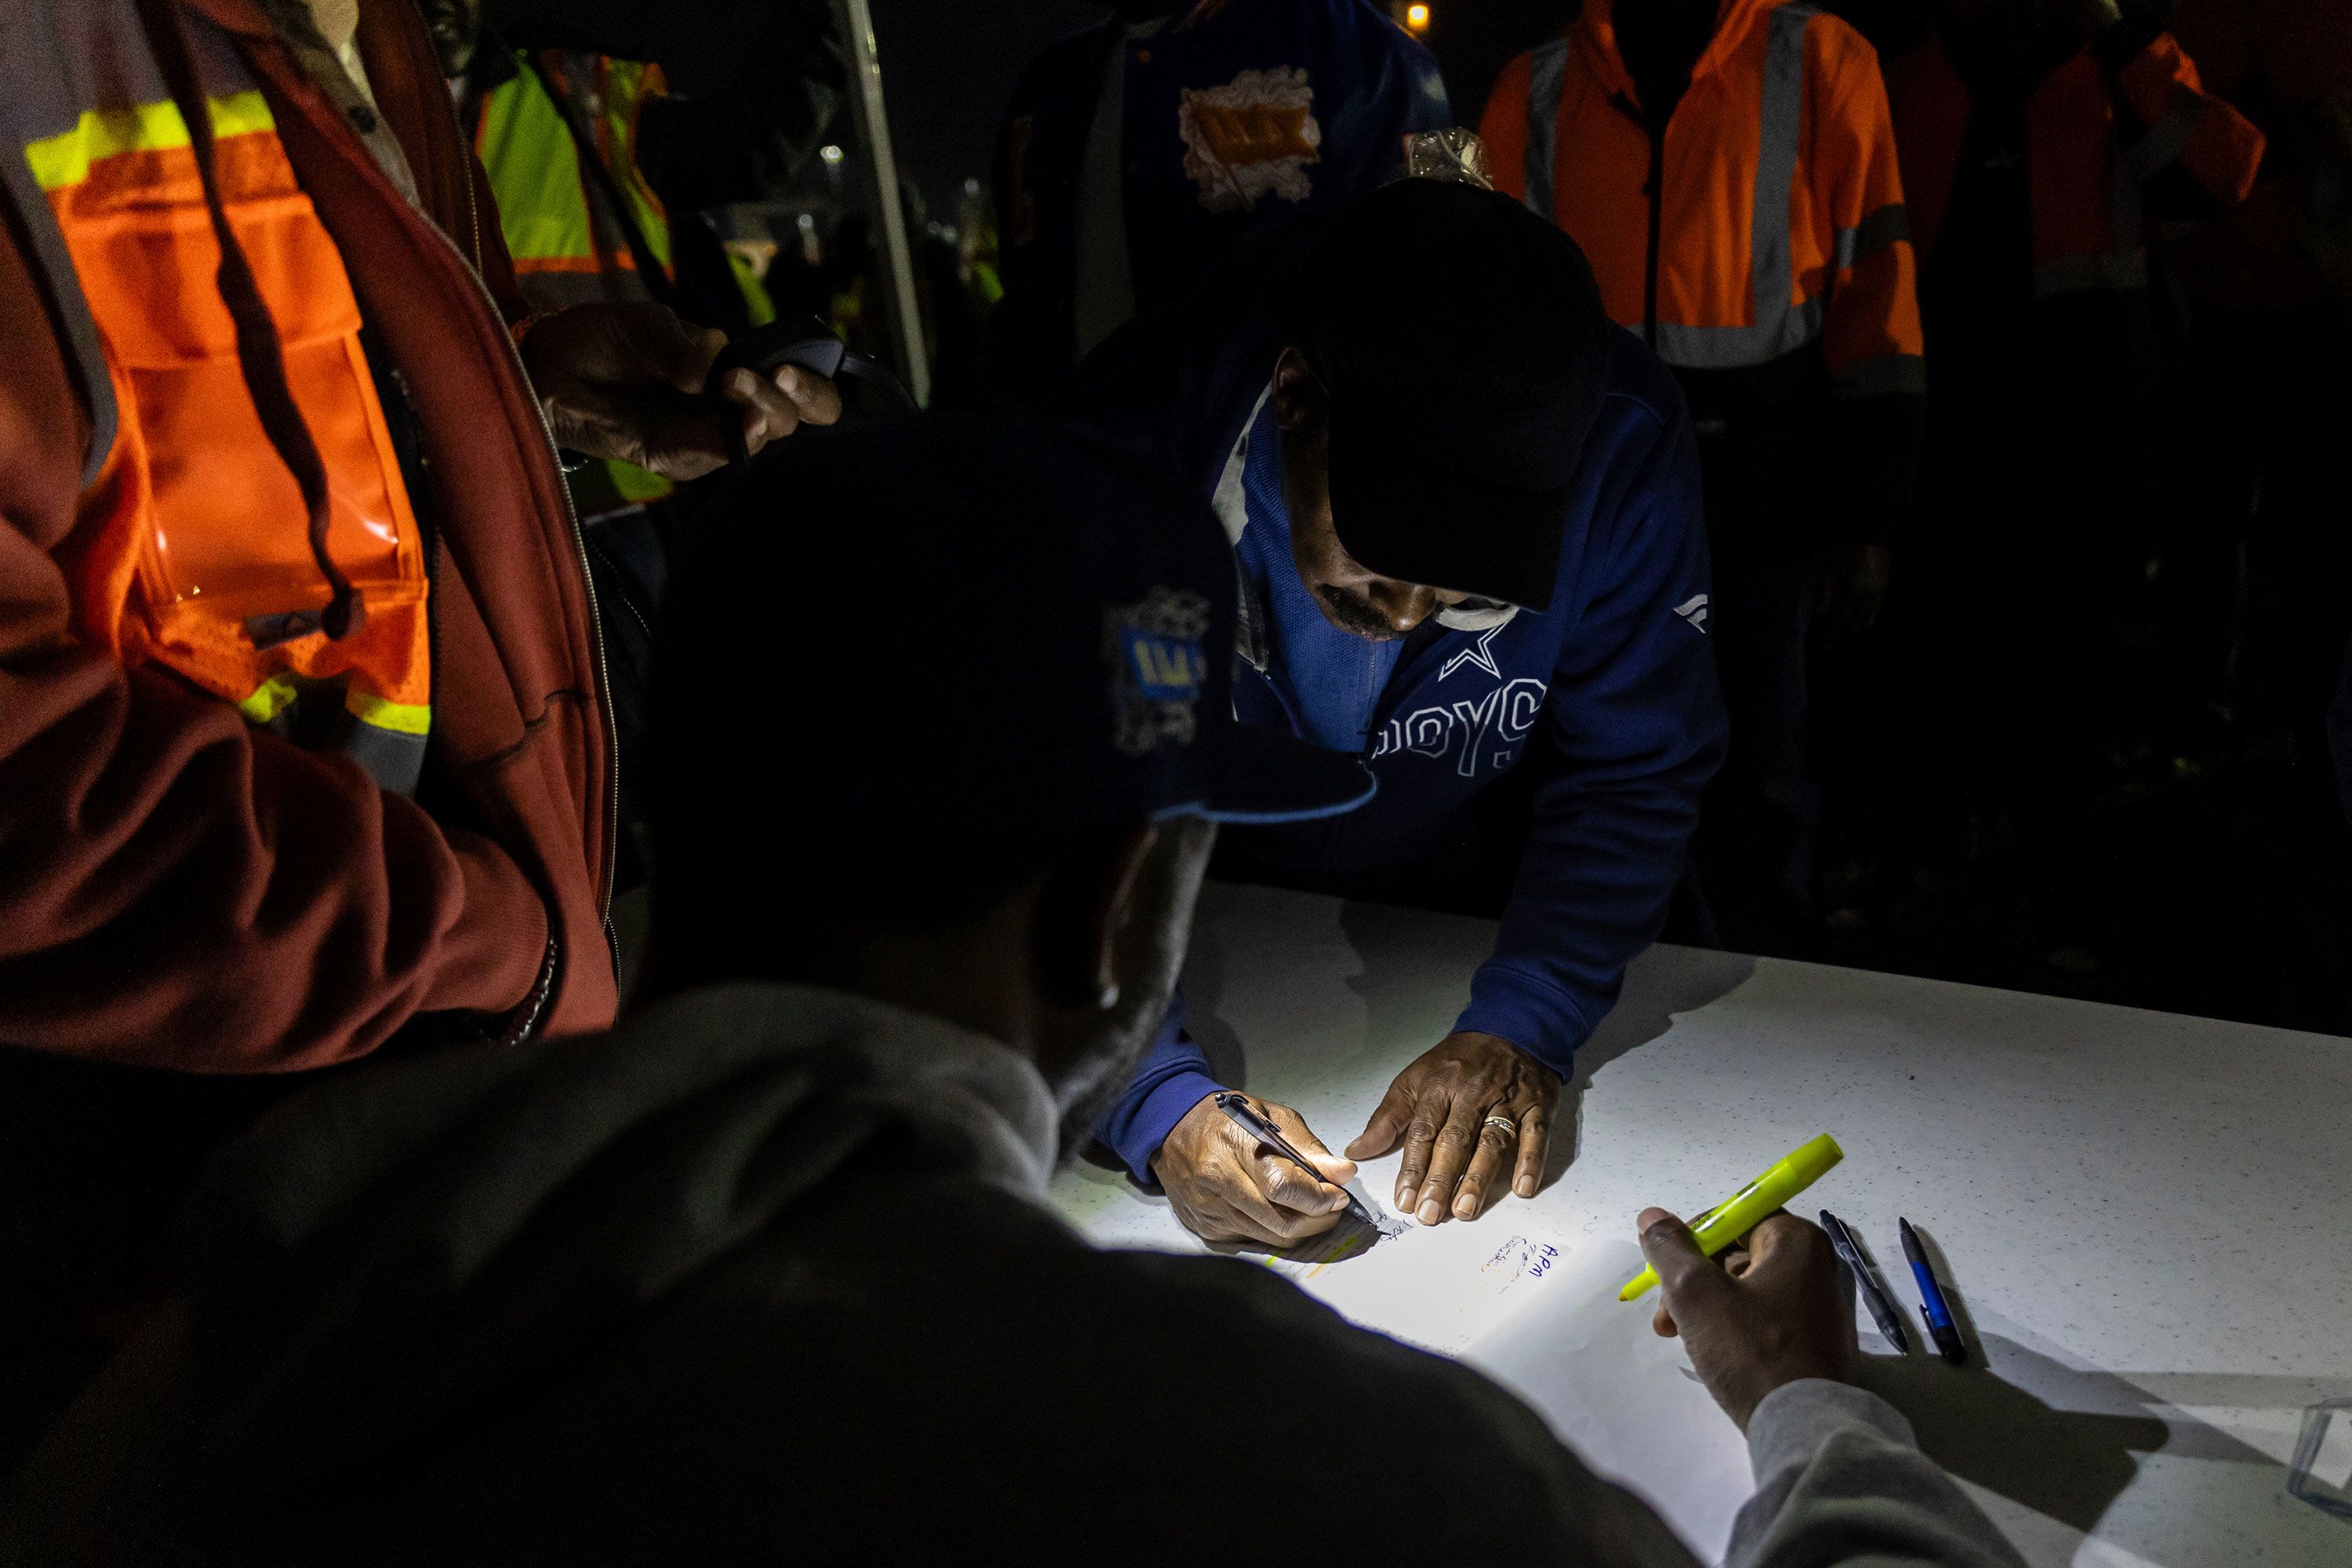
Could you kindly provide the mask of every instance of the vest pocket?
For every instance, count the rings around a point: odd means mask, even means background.
[[[59,202],[59,218],[122,395],[121,415],[145,472],[144,521],[136,530],[137,583],[156,654],[206,687],[240,700],[269,669],[332,676],[376,659],[317,635],[262,654],[244,633],[247,618],[322,606],[330,591],[310,551],[300,490],[265,435],[236,353],[236,328],[215,281],[219,255],[190,156],[184,148],[128,153]],[[216,163],[226,209],[279,337],[288,384],[329,476],[329,552],[366,599],[370,615],[421,606],[426,588],[423,552],[394,447],[359,340],[360,314],[338,251],[293,178],[272,132],[224,138]],[[409,689],[399,669],[366,684]],[[423,648],[391,662],[421,668]]]

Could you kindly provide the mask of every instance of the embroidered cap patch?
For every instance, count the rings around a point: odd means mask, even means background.
[[[1110,607],[1105,614],[1105,655],[1111,667],[1115,725],[1114,742],[1121,752],[1141,756],[1167,742],[1190,745],[1197,731],[1195,710],[1208,668],[1202,646],[1209,616],[1209,601],[1198,594],[1155,585],[1138,605]]]
[[[1243,70],[1226,86],[1181,91],[1178,129],[1185,147],[1183,169],[1200,186],[1202,205],[1213,212],[1251,207],[1268,194],[1290,202],[1305,202],[1312,193],[1307,166],[1319,161],[1321,129],[1311,112],[1312,89],[1304,68]]]

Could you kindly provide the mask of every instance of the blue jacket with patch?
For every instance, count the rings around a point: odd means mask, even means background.
[[[1346,202],[1400,174],[1403,136],[1454,123],[1443,79],[1431,55],[1368,0],[1202,0],[1151,37],[1126,42],[1122,180],[1128,246],[1137,310],[1146,311],[1181,297],[1216,252],[1263,218]],[[1005,296],[991,315],[992,359],[1001,381],[1032,400],[1056,389],[1073,365],[1078,203],[1086,146],[1107,75],[1114,34],[1107,23],[1044,49],[1020,76],[1000,133],[994,184]]]
[[[1230,844],[1283,883],[1359,897],[1457,904],[1507,885],[1495,954],[1475,973],[1457,1027],[1507,1038],[1561,1072],[1615,999],[1627,962],[1654,939],[1726,733],[1706,626],[1708,568],[1694,430],[1674,377],[1633,336],[1615,328],[1605,401],[1571,488],[1555,595],[1549,611],[1427,623],[1400,644],[1371,645],[1322,624],[1291,563],[1274,427],[1262,402],[1281,345],[1279,294],[1316,226],[1309,219],[1237,248],[1186,306],[1133,323],[1087,361],[1063,406],[1153,458],[1219,508],[1248,588],[1234,709],[1244,721],[1284,727],[1325,745],[1360,745],[1380,788],[1357,812],[1318,822],[1228,830]],[[1218,1085],[1182,1027],[1180,1004],[1098,1133],[1140,1178],[1175,1121]],[[1443,367],[1433,367],[1431,395],[1444,395]]]

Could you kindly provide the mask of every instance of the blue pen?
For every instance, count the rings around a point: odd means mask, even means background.
[[[1944,1291],[1916,1235],[1906,1220],[1899,1218],[1902,1246],[1922,1293],[1921,1310],[1927,1323],[1931,1336],[1944,1360],[1956,1366],[1967,1363],[1967,1350],[1956,1326]]]

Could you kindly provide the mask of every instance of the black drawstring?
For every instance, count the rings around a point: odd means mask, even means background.
[[[314,560],[331,589],[331,599],[321,611],[298,611],[254,617],[246,625],[257,647],[269,647],[320,630],[337,641],[359,628],[365,619],[363,599],[331,558],[328,546],[329,495],[323,463],[290,391],[278,335],[241,246],[233,232],[218,189],[208,103],[201,89],[176,0],[136,0],[138,13],[173,100],[185,124],[214,233],[221,253],[215,286],[234,322],[240,369],[265,434],[297,483],[308,512],[308,539]]]

